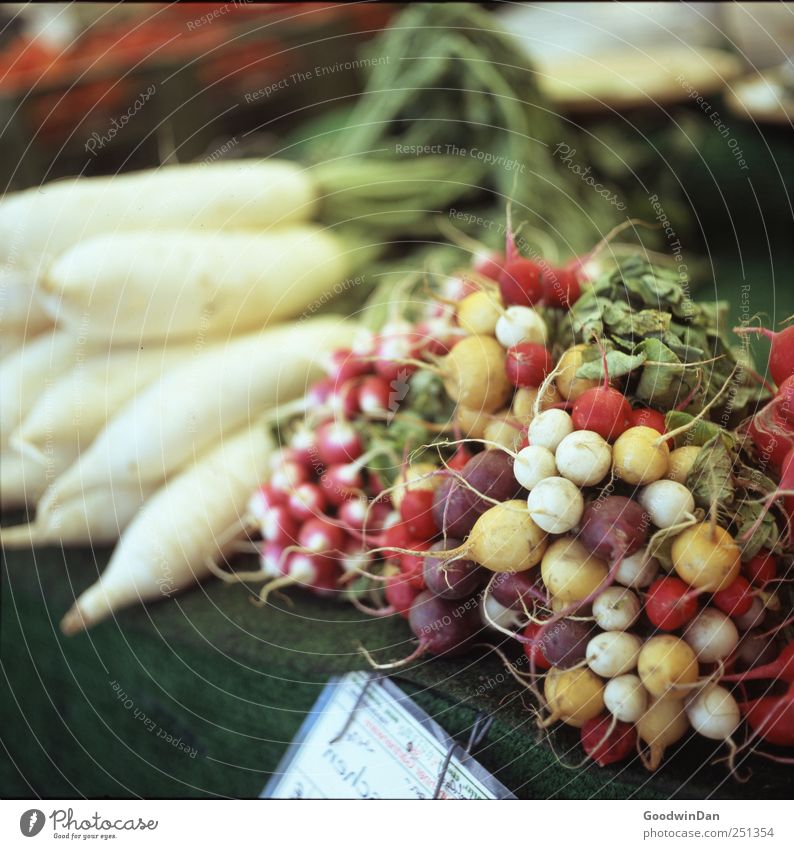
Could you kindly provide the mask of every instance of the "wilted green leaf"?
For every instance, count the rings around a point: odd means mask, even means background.
[[[722,431],[702,447],[691,469],[686,482],[687,488],[691,491],[697,506],[709,511],[713,504],[724,505],[733,500],[735,490],[733,479],[734,458],[733,453],[734,441],[726,432]]]
[[[676,448],[687,445],[702,446],[719,434],[721,429],[718,425],[700,418],[690,429],[674,438]],[[685,412],[671,411],[665,415],[666,428],[670,432],[690,423],[695,417]]]
[[[771,511],[766,513],[762,521],[742,547],[742,559],[746,561],[752,558],[762,548],[774,550],[780,541],[780,535],[773,511]],[[757,500],[741,499],[735,510],[735,518],[737,526],[736,538],[740,539],[754,524],[760,516],[764,508],[762,503]]]
[[[642,342],[639,347],[647,357],[635,393],[641,399],[660,408],[673,406],[691,391],[692,386],[686,371],[681,365],[680,359],[660,340],[651,338]]]
[[[646,358],[645,354],[630,355],[618,350],[611,350],[606,353],[607,366],[610,378],[620,377],[630,373],[642,365]],[[595,379],[603,378],[603,358],[599,357],[583,364],[576,372],[576,378]]]

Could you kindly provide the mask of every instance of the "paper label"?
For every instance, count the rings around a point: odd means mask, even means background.
[[[363,697],[361,693],[370,676],[358,671],[329,682],[292,744],[292,749],[264,790],[261,798],[352,799],[428,799],[433,797],[446,758],[455,741],[391,681],[381,678],[370,682]],[[450,799],[480,799],[513,798],[512,794],[458,745],[449,762],[438,797]]]

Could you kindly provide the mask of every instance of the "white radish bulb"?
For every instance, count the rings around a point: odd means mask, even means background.
[[[684,522],[693,512],[695,508],[694,498],[689,490],[681,484],[671,480],[662,479],[649,484],[641,490],[638,500],[649,515],[653,524],[662,529]]]
[[[635,593],[622,587],[613,586],[607,589],[598,596],[593,603],[593,614],[597,625],[605,631],[626,631],[637,619],[641,611],[641,604]]]
[[[528,430],[529,444],[544,447],[554,452],[564,438],[573,432],[573,422],[571,416],[563,410],[557,409],[551,409],[542,412],[531,420]]]
[[[567,479],[559,477],[550,477],[541,481],[533,488],[528,497],[527,504],[530,516],[536,525],[548,533],[561,534],[572,530],[580,521],[584,508],[584,502],[581,492],[577,486]]]
[[[629,556],[623,558],[617,570],[615,581],[625,587],[642,588],[649,586],[655,579],[660,569],[659,560],[649,555],[648,548],[644,547]]]
[[[523,342],[530,342],[545,345],[547,338],[547,331],[545,321],[534,309],[524,306],[510,306],[502,314],[496,322],[495,333],[496,339],[503,347],[508,348]]]
[[[489,594],[484,597],[482,616],[483,625],[494,628],[494,624],[504,629],[511,631],[517,630],[526,623],[526,617],[522,611],[504,607]]]
[[[592,431],[581,430],[572,432],[562,440],[555,451],[555,459],[558,471],[561,475],[579,486],[591,486],[600,482],[609,472],[612,461],[612,453],[609,444],[598,434]]]
[[[685,708],[687,716],[694,730],[705,737],[712,740],[727,740],[734,734],[741,722],[741,713],[735,698],[724,688],[718,685],[712,685],[705,688],[690,699]]]
[[[760,598],[754,596],[750,609],[745,613],[735,618],[735,623],[740,630],[745,631],[760,625],[764,620],[766,611],[764,604]]]
[[[613,678],[627,673],[636,668],[638,658],[642,643],[639,637],[633,634],[622,631],[607,631],[592,638],[589,642],[586,649],[586,661],[590,669],[598,675],[607,678]]]
[[[521,449],[516,456],[513,467],[514,475],[517,482],[528,491],[532,490],[541,480],[558,475],[554,454],[547,448],[536,445],[532,445]]]
[[[615,677],[606,683],[603,696],[606,708],[617,720],[633,724],[638,721],[647,708],[648,695],[639,677],[633,674],[626,674]]]
[[[713,608],[704,608],[689,624],[683,634],[683,639],[695,652],[699,661],[707,663],[713,663],[726,658],[737,648],[739,637],[737,627],[731,619],[719,611]]]

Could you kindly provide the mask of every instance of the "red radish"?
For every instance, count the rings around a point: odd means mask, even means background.
[[[356,429],[349,422],[335,421],[321,425],[317,433],[318,454],[321,460],[328,466],[344,463],[357,459],[361,454],[363,449],[362,440]]]
[[[375,358],[375,372],[388,381],[404,380],[416,370],[416,366],[405,364],[404,360],[414,358],[417,353],[417,345],[420,341],[415,332],[413,325],[407,322],[392,322],[384,326],[376,340]]]
[[[304,522],[298,533],[298,542],[301,547],[315,553],[341,552],[345,544],[345,534],[342,529],[323,518],[313,518]]]
[[[390,576],[385,587],[385,598],[389,605],[402,617],[407,619],[412,605],[414,601],[421,591],[408,581],[402,574]]]
[[[624,760],[632,756],[636,750],[637,742],[637,732],[634,725],[620,721],[614,721],[610,715],[604,714],[584,722],[581,730],[581,742],[584,750],[598,766],[604,766]]]
[[[307,482],[310,478],[310,472],[305,464],[290,460],[283,462],[274,469],[269,482],[274,489],[287,493],[291,491],[300,484]]]
[[[449,320],[442,318],[438,318],[418,323],[415,328],[419,338],[419,342],[417,346],[417,352],[422,354],[426,353],[438,356],[446,355],[462,337],[462,330],[451,324]]]
[[[265,515],[260,528],[262,536],[269,542],[284,546],[294,544],[299,531],[299,523],[292,514],[290,508],[286,505],[277,504],[270,508]]]
[[[276,543],[266,542],[260,547],[260,567],[265,574],[271,577],[276,577],[283,574],[283,565],[289,555],[284,556],[285,546]]]
[[[542,274],[543,296],[544,303],[548,306],[569,309],[578,299],[582,291],[576,270],[572,268],[549,268]]]
[[[300,426],[292,435],[290,439],[289,446],[297,461],[307,466],[311,465],[318,462],[318,456],[316,435],[314,431],[306,426]]]
[[[406,525],[398,521],[386,528],[381,540],[381,544],[384,549],[383,555],[384,559],[398,558],[401,556],[399,552],[391,549],[412,549],[414,541]]]
[[[484,252],[474,256],[472,266],[473,270],[479,274],[497,282],[504,268],[505,262],[504,256],[495,252]],[[466,291],[459,299],[470,293]],[[472,287],[471,291],[475,291]]]
[[[282,447],[269,458],[268,465],[273,472],[286,464],[298,463],[302,463],[299,453],[289,446]]]
[[[551,354],[546,347],[538,343],[522,342],[517,345],[510,347],[507,351],[505,362],[505,368],[508,379],[515,387],[539,387],[547,375],[554,367],[554,362]]]
[[[742,616],[750,610],[753,600],[753,595],[748,580],[740,575],[727,587],[714,594],[712,599],[714,606],[727,615],[732,616]]]
[[[399,557],[399,565],[402,575],[416,588],[421,590],[425,589],[424,570],[425,558],[417,554],[401,554]],[[430,543],[413,541],[410,546],[412,550],[419,552],[429,551],[430,547]]]
[[[338,506],[350,499],[360,495],[364,485],[363,476],[358,466],[352,463],[343,463],[329,466],[319,479],[319,483],[330,504]]]
[[[521,640],[524,652],[533,669],[547,670],[551,668],[551,665],[543,653],[543,644],[540,633],[542,626],[536,623],[529,623],[524,629]]]
[[[452,470],[460,472],[466,465],[473,455],[469,451],[463,444],[459,445],[454,454],[447,462],[447,466]]]
[[[740,703],[740,707],[750,728],[764,740],[775,745],[788,746],[794,746],[794,684],[791,684],[786,694],[779,696],[768,696],[744,703]]]
[[[368,548],[363,548],[358,541],[350,539],[339,560],[341,568],[344,573],[351,573],[365,571],[372,562],[373,557]]]
[[[316,382],[310,386],[306,394],[306,400],[308,405],[312,408],[318,408],[326,405],[334,389],[334,384],[332,380],[325,378]]]
[[[285,504],[287,499],[287,494],[280,490],[275,489],[269,484],[263,484],[252,496],[248,503],[247,511],[250,516],[258,522],[262,521],[269,510],[278,504]]]
[[[355,418],[360,411],[359,394],[360,378],[356,378],[337,385],[329,397],[328,404],[333,415],[337,419],[349,420]]]
[[[731,682],[742,682],[750,680],[781,680],[794,685],[794,642],[789,642],[780,652],[777,658],[770,662],[741,673],[726,676],[721,680]]]
[[[665,416],[661,412],[645,407],[641,407],[631,410],[629,416],[629,426],[633,427],[638,426],[648,427],[658,431],[661,435],[666,432]]]
[[[780,416],[774,405],[770,404],[758,413],[754,417],[747,428],[747,432],[753,443],[762,462],[770,461],[777,470],[781,468],[787,454],[794,446],[794,433]]]
[[[339,507],[338,517],[341,523],[355,531],[361,531],[365,529],[369,531],[379,531],[383,528],[383,524],[389,511],[389,506],[381,502],[370,503],[366,497],[354,497],[343,502]]]
[[[321,487],[313,483],[303,483],[296,487],[289,496],[288,504],[297,520],[302,521],[315,517],[319,517],[324,511],[327,505],[327,498]]]
[[[365,377],[358,388],[358,403],[361,411],[366,415],[381,415],[387,413],[390,409],[393,391],[388,381],[382,377],[376,375]]]
[[[794,375],[786,378],[781,384],[778,389],[774,405],[780,419],[790,425],[794,425]]]
[[[766,549],[761,549],[752,559],[742,565],[742,571],[750,583],[754,585],[762,588],[768,583],[776,578],[777,574],[777,557],[770,551]]]
[[[697,599],[689,586],[679,579],[674,577],[664,577],[656,580],[649,588],[645,604],[645,610],[648,618],[655,627],[665,631],[672,631],[682,627],[696,615],[698,608]]]
[[[337,386],[348,381],[368,374],[371,370],[370,363],[358,356],[349,349],[337,349],[328,354],[323,365],[331,381]]]
[[[630,427],[631,407],[624,395],[618,390],[610,386],[606,353],[605,349],[599,345],[602,355],[604,375],[603,384],[586,390],[576,398],[571,414],[575,430],[590,430],[596,432],[605,440],[614,440]]]
[[[410,609],[409,620],[412,631],[419,641],[418,649],[410,658],[414,659],[426,652],[436,655],[456,656],[466,651],[471,641],[481,628],[480,614],[476,605],[464,606],[458,601],[448,601],[440,599],[425,591],[416,597]]]
[[[284,574],[291,581],[279,584],[283,586],[287,586],[289,582],[303,585],[320,595],[329,595],[335,591],[339,574],[339,567],[334,559],[318,554],[308,554],[294,551],[288,558],[285,565]],[[272,587],[279,585],[278,579]]]
[[[416,540],[430,540],[439,532],[433,513],[434,491],[430,489],[423,489],[415,488],[406,490],[400,502],[400,513],[402,520],[407,526],[410,533]]]
[[[786,379],[794,374],[794,326],[790,326],[779,332],[775,332],[761,327],[737,327],[733,329],[736,334],[755,333],[761,333],[771,341],[771,348],[769,358],[769,371],[775,383],[781,385]]]
[[[509,306],[514,305],[532,306],[542,300],[544,292],[542,277],[543,269],[537,262],[524,258],[518,258],[507,262],[499,274],[498,281],[500,290],[504,303]]]

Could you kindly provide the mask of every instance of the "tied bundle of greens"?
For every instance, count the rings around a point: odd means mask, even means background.
[[[711,418],[719,418],[725,424],[736,422],[768,394],[752,370],[749,351],[731,344],[725,325],[728,307],[724,301],[701,302],[690,299],[690,279],[671,266],[653,263],[643,254],[618,259],[615,267],[596,278],[572,308],[566,324],[559,329],[563,339],[589,343],[598,337],[607,348],[606,359],[610,379],[629,375],[631,394],[650,405],[666,412],[681,405],[695,414],[715,400]],[[589,353],[576,376],[591,379],[604,377],[603,360],[594,348]]]
[[[495,225],[507,198],[513,199],[516,216],[548,233],[568,253],[579,253],[616,222],[617,211],[555,157],[555,149],[571,135],[540,94],[536,74],[516,39],[501,29],[496,18],[473,5],[432,3],[408,6],[365,51],[369,69],[365,90],[340,130],[319,132],[304,144],[307,154],[313,158],[354,165],[369,160],[375,193],[383,181],[398,181],[413,159],[417,172],[429,172],[421,203],[407,196],[400,212],[404,220],[413,207],[417,225],[422,225],[422,213],[439,200],[450,203],[478,189],[484,201],[478,211]],[[329,218],[339,220],[332,207],[346,198],[344,193],[324,198]],[[504,231],[494,226],[484,235],[495,246],[504,241]],[[374,228],[394,219],[384,207],[384,216],[370,216]],[[470,224],[464,216],[453,223],[464,229]]]

